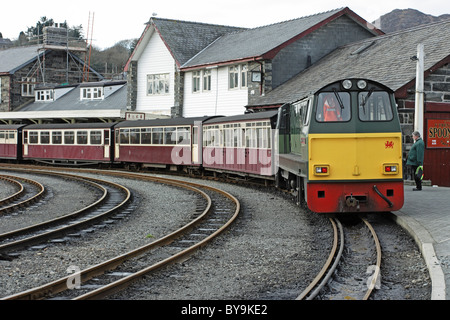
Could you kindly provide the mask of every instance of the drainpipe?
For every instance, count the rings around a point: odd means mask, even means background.
[[[424,134],[423,130],[424,126],[424,119],[423,121],[424,115],[424,44],[418,44],[417,49],[417,57],[416,78],[416,82],[415,105],[415,115],[414,130],[420,132],[423,137]]]

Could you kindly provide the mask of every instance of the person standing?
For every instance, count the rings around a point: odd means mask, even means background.
[[[425,150],[424,142],[421,138],[419,131],[414,131],[412,135],[413,139],[414,139],[414,143],[409,152],[406,164],[411,166],[414,177],[414,179],[417,187],[412,190],[414,191],[418,191],[422,190],[422,181],[421,177],[416,174],[419,166],[421,166],[423,171],[424,152]]]

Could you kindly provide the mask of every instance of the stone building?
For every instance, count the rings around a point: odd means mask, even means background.
[[[62,84],[66,83],[71,84],[83,82],[83,75],[84,61],[73,52],[59,49],[47,49],[41,45],[23,47],[16,47],[0,51],[0,112],[11,111],[15,111],[30,102],[34,101],[34,88],[40,84]],[[90,81],[98,81],[104,78],[93,69],[89,68],[90,74]]]

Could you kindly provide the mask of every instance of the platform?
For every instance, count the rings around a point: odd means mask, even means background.
[[[450,294],[448,288],[450,288],[450,188],[433,186],[423,186],[423,191],[413,191],[414,186],[405,183],[405,203],[401,210],[393,212],[395,221],[412,235],[421,251],[429,270],[432,283],[432,300],[450,300]]]

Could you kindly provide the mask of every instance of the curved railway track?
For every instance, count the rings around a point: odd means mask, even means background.
[[[126,188],[120,185],[99,179],[78,176],[65,173],[46,171],[36,171],[27,169],[27,173],[33,172],[39,174],[54,175],[79,181],[101,190],[102,195],[98,200],[82,209],[51,220],[46,221],[30,226],[0,234],[0,253],[5,254],[14,250],[39,243],[62,236],[64,236],[73,231],[82,229],[110,216],[112,214],[125,207],[131,199],[131,192]]]
[[[333,245],[328,258],[321,270],[311,283],[297,298],[297,300],[312,300],[316,298],[323,292],[325,288],[331,281],[339,265],[342,261],[345,246],[351,236],[346,239],[345,236],[344,228],[339,220],[334,218],[330,218],[334,233]],[[381,247],[377,236],[374,229],[368,221],[361,218],[365,225],[369,230],[374,243],[373,244],[376,249],[376,259],[375,264],[371,263],[366,263],[366,269],[362,271],[363,275],[367,269],[374,272],[369,278],[365,286],[355,286],[353,280],[355,275],[353,273],[347,277],[352,280],[340,279],[338,291],[344,292],[341,299],[350,299],[354,300],[356,296],[363,300],[368,300],[372,292],[379,280],[379,276],[381,263]],[[338,294],[333,297],[327,296],[331,299],[340,295]],[[348,292],[352,292],[352,296],[348,296]],[[354,240],[359,242],[359,239]]]
[[[29,299],[44,299],[48,298],[61,299],[100,299],[119,291],[138,280],[142,277],[165,266],[185,259],[214,238],[228,228],[237,217],[240,211],[240,203],[235,197],[224,191],[204,185],[176,180],[129,173],[114,172],[115,176],[125,175],[148,181],[163,183],[192,190],[201,195],[206,200],[203,210],[190,222],[181,228],[153,242],[96,265],[57,280],[45,285],[3,298],[3,300]],[[97,283],[102,282],[102,286],[89,291],[84,290],[93,286],[87,282],[92,279]],[[120,265],[123,270],[114,272],[113,276],[119,275],[120,279],[111,281],[112,276],[109,272],[118,268]],[[137,259],[140,265],[145,265],[136,270],[132,270],[131,266],[137,264],[131,259]],[[78,287],[79,289],[69,290]]]
[[[18,188],[18,191],[11,195],[5,198],[0,200],[0,216],[1,216],[16,209],[31,205],[37,201],[45,195],[45,188],[43,185],[36,181],[26,178],[7,175],[0,175],[0,179],[8,182],[14,185]],[[37,189],[37,192],[33,192],[34,189]]]

